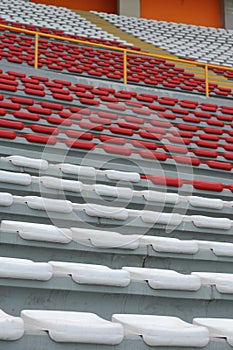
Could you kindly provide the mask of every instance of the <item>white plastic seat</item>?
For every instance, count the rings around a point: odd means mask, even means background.
[[[35,223],[15,221],[3,220],[1,223],[1,231],[12,232],[19,234],[20,237],[26,240],[32,240],[49,242],[68,243],[72,240],[72,234],[71,230],[64,228],[59,228],[55,226],[51,225],[39,224]]]
[[[47,263],[36,263],[30,260],[0,257],[0,278],[7,278],[26,279],[46,281],[52,277],[52,270],[51,266]]]
[[[130,274],[126,271],[118,269],[111,269],[106,266],[100,265],[88,264],[84,264],[64,262],[54,261],[49,262],[53,269],[53,273],[59,275],[63,274],[67,275],[71,275],[73,280],[77,283],[82,284],[91,284],[104,285],[111,286],[124,287],[128,286],[130,282]]]
[[[193,215],[191,218],[193,222],[193,223],[196,227],[205,228],[211,228],[225,230],[229,230],[232,226],[231,220],[226,218],[217,218],[205,216],[198,216]]]
[[[85,211],[87,215],[95,217],[105,218],[119,220],[127,220],[128,216],[128,212],[127,209],[116,207],[112,207],[100,205],[92,204],[86,204],[84,208],[84,212]]]
[[[14,199],[12,195],[13,194],[2,192],[0,192],[0,206],[11,206],[13,203]]]
[[[138,248],[139,244],[139,235],[123,235],[116,232],[100,230],[80,228],[76,227],[71,227],[72,235],[72,240],[76,241],[85,245],[92,245],[99,248],[111,248],[130,249],[134,249]]]
[[[160,212],[148,211],[144,210],[143,212],[142,210],[141,217],[143,222],[151,224],[161,224],[166,225],[177,226],[182,223],[183,216],[179,214],[173,213],[166,213]]]
[[[217,290],[221,293],[233,293],[233,274],[218,273],[204,272],[192,272],[192,276],[193,275],[200,277],[201,281],[202,284],[206,284],[215,285]]]
[[[126,267],[122,268],[130,273],[131,280],[142,281],[147,281],[151,288],[156,289],[184,290],[191,291],[196,291],[200,289],[201,285],[201,280],[198,276],[190,275],[186,275],[175,272],[177,271],[158,269],[148,268]]]
[[[124,172],[112,170],[105,170],[104,172],[107,178],[111,180],[120,181],[137,182],[141,181],[140,180],[140,176],[138,173],[128,172]]]
[[[23,320],[19,317],[15,317],[10,315],[6,313],[2,310],[0,308],[0,340],[8,341],[12,341],[20,339],[24,334],[24,324]]]
[[[25,196],[27,197],[22,197],[22,201],[27,204],[28,207],[32,209],[49,211],[61,213],[71,213],[73,209],[72,204],[70,201],[66,200],[62,200],[45,198],[33,196]]]
[[[29,174],[25,174],[13,172],[6,171],[0,170],[0,182],[8,183],[11,184],[24,185],[26,186],[31,184],[31,177]]]
[[[21,156],[10,156],[5,158],[6,160],[11,162],[12,164],[16,166],[23,167],[32,168],[42,170],[47,170],[48,168],[48,163],[46,160],[31,158],[29,158]]]
[[[71,164],[61,163],[62,164],[58,164],[55,166],[54,167],[60,168],[63,173],[77,175],[79,176],[94,177],[96,176],[96,169],[92,167],[80,166]]]
[[[200,326],[205,327],[208,329],[210,336],[211,341],[212,339],[225,338],[230,345],[233,346],[233,319],[219,318],[194,318],[193,320],[193,324],[196,325]]]
[[[50,337],[56,342],[66,342],[98,344],[115,345],[120,344],[124,338],[124,333],[122,325],[105,320],[92,313],[61,311],[39,310],[21,310],[21,316],[24,322],[25,331],[31,331],[35,332],[42,331],[48,331]]]
[[[62,191],[78,192],[78,193],[82,191],[83,187],[83,186],[82,182],[78,181],[68,180],[58,178],[47,176],[43,176],[39,178],[41,183],[47,188],[54,189]]]
[[[114,314],[112,317],[112,321],[121,324],[124,328],[125,337],[132,338],[137,336],[141,336],[146,344],[150,346],[163,346],[170,347],[174,346],[181,347],[203,347],[207,345],[209,341],[209,333],[206,327],[199,326],[195,326],[184,321],[176,317],[129,314]]]
[[[174,238],[166,237],[161,237],[149,236],[145,235],[141,237],[140,236],[139,242],[140,240],[140,246],[151,245],[152,245],[153,249],[158,252],[162,252],[180,254],[195,254],[198,252],[199,248],[198,243],[194,241],[190,240],[182,240]]]

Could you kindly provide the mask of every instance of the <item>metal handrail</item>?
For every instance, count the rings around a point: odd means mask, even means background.
[[[75,39],[41,32],[29,30],[8,25],[0,24],[0,28],[3,28],[14,31],[19,31],[19,32],[35,36],[34,51],[34,68],[38,69],[39,44],[39,37],[43,37],[57,40],[68,41],[74,43],[92,46],[110,50],[119,51],[123,53],[123,77],[124,84],[127,84],[128,79],[127,78],[127,54],[133,54],[137,55],[150,57],[159,58],[176,62],[188,64],[188,65],[200,67],[204,69],[205,85],[205,94],[208,98],[209,94],[209,68],[213,68],[231,71],[233,71],[233,68],[219,65],[209,64],[201,62],[195,61],[191,61],[187,59],[181,59],[174,57],[174,58],[169,56],[149,53],[135,50],[117,47],[109,45],[99,44],[86,41],[82,40]]]

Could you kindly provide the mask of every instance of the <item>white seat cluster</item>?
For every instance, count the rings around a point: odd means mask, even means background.
[[[210,341],[218,341],[225,337],[229,345],[233,346],[233,319],[211,318],[194,318],[192,323],[188,323],[177,317],[150,315],[124,314],[113,314],[111,321],[106,320],[93,313],[65,311],[39,310],[22,310],[19,317],[11,316],[0,309],[0,340],[6,340],[10,341],[19,339],[24,336],[26,337],[28,332],[32,332],[41,336],[47,332],[52,340],[59,343],[78,343],[116,345],[121,343],[128,338],[132,342],[135,340],[139,340],[141,335],[143,341],[150,346],[167,346],[192,347],[201,348],[206,346]]]
[[[158,290],[185,291],[194,292],[199,290],[203,286],[214,286],[219,293],[229,294],[233,294],[233,274],[216,273],[208,272],[193,272],[190,274],[183,274],[172,270],[149,268],[132,267],[126,266],[120,269],[113,269],[103,265],[88,264],[58,261],[40,262],[36,262],[25,259],[18,259],[14,258],[0,257],[0,279],[8,279],[35,280],[43,282],[51,280],[54,277],[71,277],[74,282],[78,284],[91,285],[99,285],[113,287],[119,287],[123,288],[128,286],[133,282],[145,282],[153,289]]]
[[[138,18],[123,16],[101,12],[91,11],[94,13],[124,31],[148,43],[165,50],[181,58],[192,58],[198,61],[220,65],[233,66],[233,50],[232,46],[233,42],[233,31],[220,28],[216,28],[192,25],[170,22],[153,20],[149,20],[142,18]]]
[[[122,43],[127,43],[126,41],[119,38],[97,26],[78,14],[64,7],[54,6],[19,0],[2,0],[0,4],[1,17],[6,20],[11,22],[15,22],[53,29],[58,29],[63,31],[68,34],[75,34],[79,36],[104,39],[109,40],[115,40]]]

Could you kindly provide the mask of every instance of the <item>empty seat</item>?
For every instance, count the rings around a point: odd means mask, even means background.
[[[164,316],[145,315],[127,314],[116,314],[112,316],[112,320],[123,325],[125,337],[129,338],[141,336],[146,344],[150,346],[159,346],[196,347],[203,347],[207,345],[209,341],[209,333],[205,326],[195,326],[185,322],[179,318]]]
[[[101,285],[110,286],[125,287],[130,284],[130,275],[128,272],[121,269],[111,269],[107,267],[102,265],[84,264],[64,262],[54,261],[50,261],[49,263],[52,267],[54,275],[71,275],[73,280],[77,283],[82,284]]]
[[[2,310],[0,308],[0,340],[11,341],[13,341],[21,338],[24,334],[24,324],[23,320],[19,317],[15,317],[10,315],[6,313]]]
[[[56,342],[69,343],[83,343],[98,344],[115,345],[121,343],[124,334],[123,327],[119,324],[104,320],[96,315],[92,313],[61,311],[39,310],[22,310],[21,315],[24,322],[25,331],[36,332],[47,331],[52,340]]]

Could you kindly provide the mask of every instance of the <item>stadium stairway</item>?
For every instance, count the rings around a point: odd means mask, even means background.
[[[75,10],[78,14],[85,18],[94,24],[98,27],[103,28],[107,32],[121,39],[133,44],[136,47],[140,47],[142,51],[145,51],[153,54],[162,55],[173,58],[179,58],[173,55],[167,51],[163,49],[156,47],[153,45],[145,42],[140,39],[135,37],[115,26],[108,21],[102,18],[96,14],[92,12],[82,11]],[[221,87],[227,87],[233,89],[233,83],[223,76],[224,75],[219,75],[212,71],[210,71],[209,76],[210,82],[216,83]],[[186,72],[194,73],[196,77],[204,78],[204,73],[203,69],[198,67],[194,67],[188,64],[184,63],[176,63],[177,67],[185,69]]]

